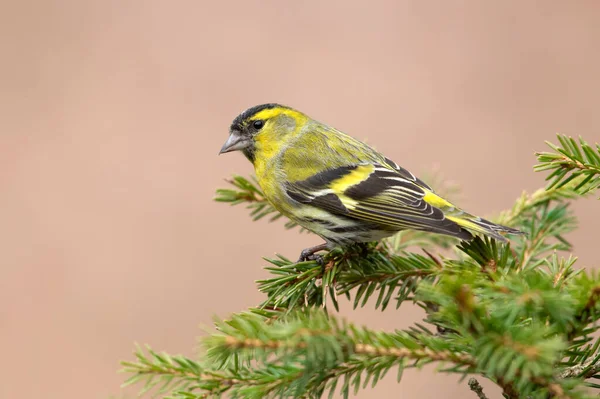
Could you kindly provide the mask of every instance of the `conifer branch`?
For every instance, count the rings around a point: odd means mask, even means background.
[[[374,383],[392,367],[399,367],[399,372],[408,367],[420,366],[433,362],[452,364],[445,371],[460,373],[479,372],[497,381],[507,392],[518,389],[532,392],[539,386],[558,398],[570,398],[562,384],[552,379],[552,374],[544,375],[545,370],[538,372],[539,363],[548,349],[544,343],[531,342],[524,344],[498,337],[498,348],[508,347],[504,353],[519,353],[524,359],[508,357],[525,369],[490,368],[475,357],[478,347],[472,348],[465,345],[462,349],[444,339],[430,335],[400,332],[392,333],[376,332],[341,321],[320,311],[297,312],[283,320],[279,320],[271,324],[264,323],[261,317],[249,314],[234,315],[232,319],[217,325],[222,334],[207,338],[204,342],[209,357],[218,368],[227,368],[234,362],[256,362],[260,365],[293,365],[298,379],[288,382],[302,395],[334,389],[339,379],[345,377],[347,381],[341,391],[346,394],[350,386],[359,387],[363,377]],[[514,384],[506,381],[512,372],[517,379]],[[537,365],[534,367],[525,367],[525,361]],[[468,353],[474,349],[475,353]]]
[[[137,346],[134,354],[137,359],[137,362],[121,362],[122,367],[121,372],[132,374],[122,385],[123,387],[144,381],[144,386],[140,392],[140,396],[153,390],[156,395],[184,391],[192,392],[199,389],[209,392],[217,393],[225,387],[238,383],[235,379],[220,372],[207,370],[198,363],[183,356],[171,356],[166,353],[157,353],[147,346],[145,352],[141,347]]]
[[[301,368],[298,372],[298,380],[292,383],[293,387],[301,395],[335,389],[340,379],[345,380],[340,392],[346,395],[351,386],[355,389],[370,382],[374,384],[393,367],[398,367],[400,373],[407,367],[419,366],[432,362],[452,363],[455,372],[468,372],[473,370],[476,360],[467,354],[451,350],[442,339],[429,335],[399,332],[393,333],[376,332],[329,317],[321,310],[294,313],[271,324],[265,324],[260,316],[246,314],[234,315],[232,319],[224,323],[219,323],[218,328],[222,333],[208,338],[204,341],[209,358],[215,362],[216,366],[226,368],[234,362],[256,361],[260,365],[294,365]]]
[[[537,189],[534,193],[530,194],[523,192],[511,209],[501,212],[499,216],[493,219],[498,223],[509,226],[515,226],[523,220],[527,218],[531,211],[535,211],[539,208],[553,202],[561,203],[570,200],[578,198],[579,194],[573,190],[573,185],[578,182],[576,181],[559,188],[555,187],[549,190],[543,189]]]
[[[583,195],[597,189],[600,185],[600,145],[596,144],[594,148],[579,137],[579,142],[573,138],[558,134],[559,146],[546,141],[546,144],[556,152],[541,152],[535,153],[540,163],[534,167],[534,171],[543,171],[550,170],[554,171],[547,178],[550,182],[546,189],[559,188],[567,184],[573,180],[582,177],[573,189]]]
[[[246,204],[247,209],[251,210],[250,215],[254,221],[262,219],[270,215],[269,221],[272,222],[280,219],[283,215],[276,210],[266,199],[261,190],[256,183],[249,180],[241,176],[235,175],[231,179],[226,181],[235,188],[229,189],[217,189],[214,201],[228,203],[232,205]],[[289,229],[299,226],[294,222],[287,220],[284,228]],[[305,231],[302,227],[300,231]]]
[[[549,187],[520,197],[512,208],[500,214],[494,221],[523,230],[527,235],[511,237],[509,245],[482,236],[459,244],[455,239],[419,232],[405,231],[383,242],[332,250],[323,256],[324,262],[293,262],[282,256],[267,260],[270,277],[258,282],[259,290],[267,295],[261,306],[216,323],[218,332],[202,340],[206,352],[201,362],[137,348],[135,362],[123,362],[124,369],[130,376],[126,384],[145,383],[143,390],[175,399],[195,399],[226,396],[231,398],[320,397],[327,393],[341,392],[345,396],[378,381],[393,368],[398,369],[398,379],[406,368],[438,362],[442,372],[479,375],[498,384],[507,398],[544,398],[577,399],[590,397],[579,387],[600,388],[590,380],[600,378],[600,339],[594,338],[600,327],[600,275],[574,269],[575,257],[561,257],[556,253],[573,249],[564,237],[576,227],[576,221],[568,206],[569,202],[600,187],[600,148],[559,135],[560,147],[550,145],[556,153],[539,153],[536,170],[552,170]],[[366,305],[373,298],[375,308],[389,311],[392,301],[398,307],[409,299],[426,311],[425,321],[444,333],[433,334],[426,325],[418,323],[406,331],[384,332],[354,325],[336,317],[330,308],[338,309],[339,298],[346,298],[356,307]],[[218,190],[216,200],[233,204],[246,204],[255,220],[267,217],[274,221],[282,216],[270,205],[254,182],[235,175],[231,189]],[[450,257],[438,256],[436,250],[456,245],[460,252]],[[468,384],[480,399],[486,397],[477,381],[472,379]],[[426,255],[411,253],[410,249],[423,247]]]
[[[378,293],[375,307],[385,310],[391,300],[395,299],[397,307],[413,293],[418,281],[433,276],[441,271],[439,265],[431,258],[416,254],[406,253],[395,255],[382,246],[369,245],[365,247],[359,246],[333,250],[325,256],[323,267],[314,261],[295,263],[281,256],[277,259],[265,259],[272,265],[265,268],[276,276],[259,282],[259,290],[269,297],[260,307],[283,308],[290,310],[307,306],[326,306],[328,296],[336,310],[338,308],[337,297],[343,295],[350,297],[354,290],[354,308],[365,305],[374,293]]]
[[[594,376],[600,372],[600,356],[596,355],[587,359],[585,362],[567,368],[560,372],[559,378],[563,379],[572,378],[590,378]]]

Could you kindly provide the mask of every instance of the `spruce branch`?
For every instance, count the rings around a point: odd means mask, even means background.
[[[156,358],[157,354],[148,348],[148,356],[140,349],[136,354],[139,362],[121,362],[124,367],[122,371],[134,374],[122,386],[126,386],[138,382],[145,382],[144,387],[139,394],[142,395],[154,390],[154,396],[170,394],[164,398],[175,399],[202,399],[220,397],[225,394],[231,397],[252,397],[261,398],[285,392],[288,382],[298,378],[299,372],[292,367],[267,366],[260,369],[250,369],[246,367],[239,367],[222,370],[216,370],[202,367],[197,363],[191,360],[180,356],[171,358],[178,360],[175,365],[166,354],[160,354],[160,359]]]
[[[595,356],[590,357],[585,361],[583,363],[572,366],[565,369],[560,372],[559,376],[561,379],[574,378],[591,378],[600,372],[600,354],[596,354]]]
[[[300,396],[326,390],[334,391],[340,379],[344,381],[341,390],[346,396],[350,387],[357,389],[362,384],[375,383],[394,367],[398,367],[400,373],[407,367],[421,366],[433,362],[452,363],[455,372],[469,372],[475,364],[475,359],[450,347],[441,339],[432,335],[400,332],[391,333],[377,332],[342,321],[319,310],[310,310],[303,312],[295,312],[272,323],[264,323],[260,316],[249,314],[234,315],[231,320],[217,325],[222,334],[211,336],[204,341],[209,359],[213,360],[217,368],[226,368],[235,363],[257,362],[261,365],[285,365],[292,364],[303,369],[292,386]]]
[[[220,333],[203,340],[209,359],[213,361],[217,369],[226,369],[234,364],[250,364],[256,361],[259,368],[265,365],[293,365],[297,376],[295,380],[287,380],[290,387],[286,395],[301,397],[334,390],[340,379],[344,379],[342,393],[347,395],[350,387],[357,389],[368,382],[375,383],[391,368],[397,367],[400,374],[406,367],[419,367],[432,362],[441,362],[448,365],[443,371],[462,374],[475,372],[482,373],[505,387],[506,392],[509,385],[518,390],[532,394],[541,390],[561,398],[571,398],[570,388],[553,379],[551,366],[541,366],[549,360],[546,353],[553,353],[555,347],[548,338],[543,342],[517,342],[501,336],[497,337],[493,354],[500,357],[505,367],[491,366],[492,361],[481,363],[479,354],[480,346],[458,345],[446,339],[431,335],[398,331],[394,333],[378,332],[342,321],[319,310],[310,310],[305,312],[296,312],[272,323],[267,323],[259,316],[249,313],[234,315],[230,320],[217,324]],[[508,384],[511,373],[516,382]],[[516,354],[507,357],[506,353]]]
[[[328,296],[334,307],[338,309],[337,297],[343,295],[350,298],[354,292],[353,308],[365,305],[374,294],[378,293],[375,307],[384,310],[393,298],[397,307],[411,295],[419,280],[432,277],[440,271],[440,266],[431,258],[416,254],[408,253],[397,255],[391,254],[385,246],[370,245],[350,247],[345,249],[335,249],[324,256],[324,266],[312,261],[295,263],[282,256],[275,259],[265,259],[272,265],[265,268],[275,276],[259,282],[259,290],[267,295],[268,299],[260,306],[274,309],[284,308],[290,311],[298,307],[313,306],[326,306]]]
[[[568,208],[568,204],[561,204],[552,206],[548,203],[539,207],[537,211],[529,213],[529,218],[525,219],[521,224],[528,235],[525,239],[516,240],[516,251],[520,254],[519,261],[519,268],[523,269],[527,268],[536,267],[541,264],[548,255],[556,251],[571,251],[571,244],[565,239],[565,235],[575,229],[577,225],[576,219]]]
[[[569,326],[570,328],[567,332],[567,339],[571,344],[567,352],[568,359],[562,362],[563,366],[570,367],[580,364],[586,363],[589,359],[595,357],[600,346],[600,340],[596,340],[594,344],[590,343],[594,340],[593,336],[600,328],[598,324],[600,317],[599,305],[600,303],[600,278],[597,273],[590,274],[584,273],[579,273],[572,278],[572,284],[567,285],[563,288],[570,296],[575,303],[574,310],[574,317]],[[594,361],[594,365],[599,361]]]
[[[580,181],[575,185],[573,189],[582,195],[595,190],[600,186],[600,145],[596,144],[594,148],[586,142],[580,137],[579,142],[573,138],[558,134],[559,146],[553,144],[549,142],[545,143],[555,152],[541,152],[535,153],[540,163],[534,166],[534,171],[543,171],[550,170],[554,171],[546,178],[550,182],[546,189],[559,188],[580,177]]]
[[[516,267],[520,269],[533,268],[542,264],[547,257],[556,251],[571,251],[571,245],[564,237],[577,227],[577,222],[566,201],[578,197],[572,186],[578,181],[572,181],[568,185],[548,190],[538,190],[530,195],[523,193],[510,210],[502,212],[495,221],[501,224],[515,227],[524,232],[525,236],[513,237],[510,241],[512,256],[508,256],[505,260],[509,261],[512,257],[515,261],[511,267]],[[498,246],[491,247],[486,243],[488,253],[495,253]],[[477,244],[478,240],[474,240],[472,244],[467,242],[467,246]],[[494,261],[489,255],[482,258]],[[463,244],[457,246],[464,252]],[[475,253],[466,253],[471,257]],[[510,248],[504,245],[504,249]]]
[[[217,189],[214,201],[228,203],[231,205],[247,204],[246,208],[251,210],[250,215],[255,222],[267,216],[270,216],[269,221],[272,222],[280,219],[283,215],[276,210],[267,200],[255,181],[254,182],[241,176],[235,175],[231,179],[226,181],[235,188],[229,189]],[[285,229],[289,229],[299,226],[294,222],[288,219],[285,224]]]
[[[157,353],[147,346],[145,351],[137,345],[134,354],[138,361],[133,362],[123,361],[121,372],[132,374],[122,385],[123,387],[144,381],[144,385],[139,394],[140,396],[153,390],[157,396],[169,392],[192,392],[199,390],[215,393],[220,392],[223,388],[236,382],[233,378],[222,373],[206,370],[197,362],[183,356],[171,356],[166,353]]]
[[[527,218],[530,212],[537,211],[539,207],[547,205],[551,202],[555,202],[559,203],[578,198],[579,194],[573,190],[573,185],[578,182],[576,181],[559,188],[555,187],[549,190],[543,189],[539,189],[531,194],[527,194],[527,192],[523,192],[511,209],[501,212],[499,216],[493,220],[498,223],[509,226],[515,226],[523,220]]]
[[[295,263],[279,255],[274,259],[267,259],[270,277],[258,282],[259,290],[267,295],[260,306],[215,323],[219,332],[201,340],[206,351],[200,362],[138,348],[135,362],[123,362],[124,371],[131,375],[126,384],[144,383],[143,393],[153,389],[156,395],[177,399],[195,399],[226,396],[233,398],[318,397],[339,392],[346,397],[359,389],[375,384],[392,369],[397,369],[399,379],[406,368],[438,363],[440,372],[459,375],[474,374],[495,382],[507,398],[588,398],[582,387],[600,388],[593,380],[600,378],[600,339],[596,338],[600,325],[600,274],[574,269],[575,256],[562,257],[558,253],[573,250],[564,236],[576,228],[576,221],[568,205],[571,201],[600,187],[600,148],[559,135],[560,147],[551,145],[555,153],[539,153],[536,170],[552,170],[549,187],[530,194],[524,193],[509,210],[501,213],[494,221],[523,230],[527,235],[512,237],[508,245],[482,236],[466,242],[420,232],[406,231],[382,242],[335,249],[324,255],[322,265],[312,261]],[[426,310],[424,321],[444,333],[435,334],[425,325],[417,323],[405,331],[377,331],[349,323],[332,314],[343,296],[356,307],[372,302],[375,308],[389,311],[394,301],[397,309],[404,301],[411,301]],[[216,200],[233,204],[247,204],[255,220],[266,217],[275,220],[282,216],[269,204],[255,182],[235,175],[230,189],[218,190]],[[436,250],[456,245],[459,251],[451,257],[438,256]],[[486,397],[477,381],[473,380],[468,383],[479,398]],[[408,252],[414,248],[423,248],[425,255]]]

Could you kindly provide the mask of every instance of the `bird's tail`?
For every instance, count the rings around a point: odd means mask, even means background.
[[[507,239],[501,234],[525,234],[516,229],[496,224],[482,218],[474,216],[464,211],[431,191],[427,191],[423,199],[428,203],[442,210],[445,214],[446,218],[454,222],[469,232],[481,233],[485,235],[496,239],[503,242],[507,242]]]
[[[520,235],[526,234],[516,229],[496,224],[485,219],[466,214],[459,216],[447,216],[447,218],[453,221],[465,229],[473,232],[480,233],[506,243],[507,239],[501,234],[516,234]]]

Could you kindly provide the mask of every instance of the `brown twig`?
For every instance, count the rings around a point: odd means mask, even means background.
[[[424,252],[438,265],[440,269],[443,269],[443,264],[440,259],[435,256],[428,251],[427,249],[423,248],[421,248],[423,252]]]
[[[468,385],[471,390],[471,391],[475,392],[479,399],[488,399],[484,392],[483,393],[483,388],[479,382],[474,378],[470,378],[468,382]]]
[[[600,362],[597,356],[592,356],[583,363],[567,368],[560,373],[558,377],[562,379],[571,378],[589,378],[600,372]]]

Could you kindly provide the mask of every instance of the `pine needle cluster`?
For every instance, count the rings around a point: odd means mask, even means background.
[[[565,236],[578,226],[569,203],[600,188],[600,147],[559,135],[559,146],[548,143],[553,152],[538,153],[537,171],[550,171],[548,187],[519,197],[512,208],[501,213],[495,220],[528,233],[506,244],[478,237],[469,242],[408,230],[380,243],[337,249],[325,255],[323,265],[312,261],[296,263],[283,256],[266,260],[270,278],[258,282],[258,289],[266,295],[263,304],[214,323],[216,332],[202,339],[203,352],[198,360],[137,347],[134,361],[122,362],[124,372],[130,375],[125,384],[142,384],[142,394],[149,392],[165,398],[194,399],[214,397],[247,398],[291,397],[316,398],[340,394],[346,397],[374,385],[392,371],[400,381],[404,370],[436,362],[439,372],[456,374],[459,379],[471,374],[498,384],[506,398],[590,398],[600,386],[592,381],[600,378],[600,339],[596,338],[600,316],[600,274],[574,267],[576,259]],[[388,312],[401,312],[401,305],[409,301],[425,310],[425,320],[405,330],[379,331],[351,323],[336,315],[341,300],[349,300],[354,308],[368,306]],[[230,182],[233,187],[217,191],[216,201],[247,205],[254,220],[266,218],[273,221],[282,217],[265,199],[255,182],[236,175]],[[487,397],[476,378],[468,380],[475,397]],[[452,255],[442,249],[454,248]],[[286,228],[297,227],[288,221]]]

